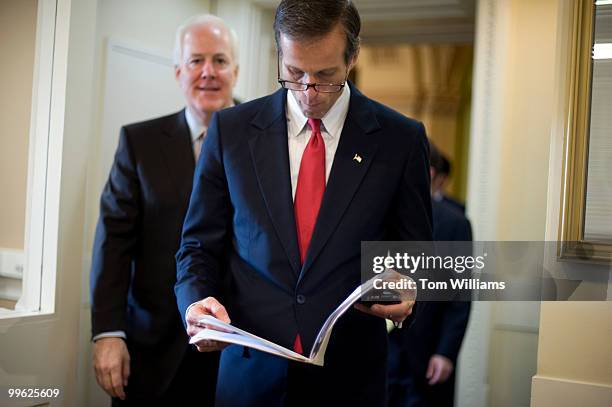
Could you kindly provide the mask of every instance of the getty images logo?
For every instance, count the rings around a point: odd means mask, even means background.
[[[408,272],[412,274],[419,270],[453,270],[459,274],[471,269],[478,270],[482,270],[485,266],[485,259],[488,253],[485,253],[481,256],[456,256],[426,255],[422,253],[416,256],[409,255],[408,253],[396,253],[392,257],[389,251],[386,256],[373,256],[372,272],[376,274],[381,274],[387,269],[400,270]]]

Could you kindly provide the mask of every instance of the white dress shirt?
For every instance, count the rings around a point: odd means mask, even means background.
[[[196,118],[191,112],[189,108],[185,108],[185,114],[186,120],[189,128],[192,142],[192,146],[194,151],[194,156],[197,163],[202,145],[203,141],[203,136],[201,139],[199,135],[205,134],[207,127]]]
[[[288,142],[292,195],[295,199],[295,195],[302,156],[311,136],[312,131],[294,96],[292,91],[288,91],[286,106],[286,113],[288,137]],[[341,134],[348,111],[350,96],[350,91],[348,83],[343,89],[339,97],[331,108],[322,118],[321,133],[325,146],[325,168],[326,184],[329,177],[335,155]]]

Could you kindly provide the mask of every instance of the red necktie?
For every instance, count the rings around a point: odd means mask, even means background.
[[[309,118],[308,123],[312,130],[310,139],[304,151],[301,161],[294,203],[294,208],[301,261],[303,265],[305,259],[321,204],[325,187],[325,145],[320,130],[321,120]],[[294,344],[294,351],[302,355],[303,351],[299,332],[296,336]]]
[[[306,256],[320,207],[325,187],[325,145],[320,130],[321,120],[309,118],[308,123],[312,130],[310,139],[304,151],[301,161],[294,203],[294,208],[298,238],[298,242],[302,264],[303,264]]]

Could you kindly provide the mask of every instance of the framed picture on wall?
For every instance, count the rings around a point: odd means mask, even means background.
[[[574,4],[569,87],[566,114],[563,178],[560,221],[558,258],[565,260],[575,260],[611,264],[612,260],[612,136],[612,61],[612,1],[576,0]]]

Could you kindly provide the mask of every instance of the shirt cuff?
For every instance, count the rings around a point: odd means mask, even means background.
[[[107,332],[104,332],[97,335],[93,337],[92,341],[94,342],[98,340],[99,339],[113,337],[118,337],[123,339],[127,339],[127,337],[124,331],[111,331]]]
[[[189,305],[185,312],[184,318],[186,325],[188,327],[187,316],[191,308],[199,302],[200,301],[197,301]]]

